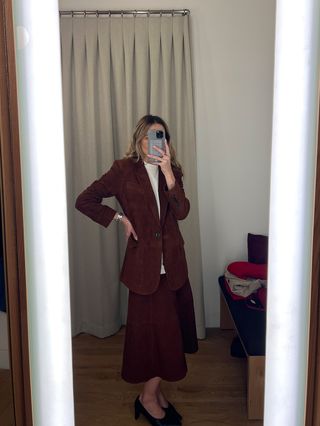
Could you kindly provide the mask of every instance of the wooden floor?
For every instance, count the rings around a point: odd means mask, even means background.
[[[0,369],[0,426],[15,426],[13,407],[13,401],[11,385],[11,379],[10,370]]]
[[[184,379],[178,382],[162,382],[162,389],[169,400],[174,403],[183,416],[183,426],[242,426],[246,425],[255,426],[262,426],[263,421],[248,421],[246,410],[246,360],[233,358],[229,355],[233,332],[216,329],[208,329],[207,339],[199,341],[199,351],[195,354],[187,354],[188,374]],[[120,331],[113,336],[104,339],[100,339],[86,334],[81,334],[73,338],[74,385],[76,426],[117,426],[144,425],[149,424],[141,417],[136,422],[133,412],[133,401],[142,388],[141,384],[135,385],[123,381],[120,376],[123,342],[125,328],[123,326]]]

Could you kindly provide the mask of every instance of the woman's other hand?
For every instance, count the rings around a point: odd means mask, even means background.
[[[131,234],[132,234],[135,239],[135,240],[139,240],[138,239],[137,235],[129,219],[124,215],[120,221],[124,226],[125,228],[126,242],[127,242]]]

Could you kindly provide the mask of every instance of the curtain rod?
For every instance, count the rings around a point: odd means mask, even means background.
[[[148,15],[146,16],[155,15],[180,15],[184,16],[190,14],[190,10],[186,9],[182,9],[180,10],[98,10],[92,11],[94,10],[86,11],[88,10],[78,11],[65,10],[58,12],[63,16],[71,15],[73,18],[73,16],[102,15],[109,15],[107,16],[116,15],[121,15],[119,16],[128,15],[134,15],[132,16],[141,15]]]

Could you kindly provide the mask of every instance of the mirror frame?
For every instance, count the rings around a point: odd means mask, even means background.
[[[312,272],[310,317],[309,349],[308,384],[307,391],[306,422],[306,426],[314,426],[319,424],[320,412],[319,403],[320,405],[320,369],[318,365],[318,361],[320,356],[320,95],[318,101],[318,138],[315,195],[314,225],[313,232]]]
[[[12,389],[15,424],[17,426],[32,426],[32,413],[31,390],[29,363],[29,351],[27,313],[27,302],[25,268],[22,203],[22,195],[19,142],[19,123],[17,99],[14,34],[12,15],[12,0],[3,0],[0,7],[0,143],[0,166],[1,180],[0,184],[2,212],[4,262],[8,312],[8,332]]]
[[[32,413],[31,390],[29,363],[29,350],[27,312],[27,302],[22,209],[22,194],[19,141],[19,122],[17,98],[14,37],[12,14],[12,0],[3,0],[0,5],[0,151],[0,186],[2,209],[2,221],[3,225],[6,284],[8,306],[9,346],[14,406],[15,426],[32,426]],[[319,264],[320,254],[320,218],[320,132],[318,142],[318,155],[313,254],[313,273],[312,296],[311,317],[310,325],[309,366],[307,412],[308,424],[312,424],[312,419],[319,395],[320,384],[318,378],[314,378],[313,367],[316,363],[317,347],[320,343],[318,308],[320,304],[319,292],[320,278],[320,268]]]

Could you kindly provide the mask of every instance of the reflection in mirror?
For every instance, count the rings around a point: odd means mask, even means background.
[[[6,287],[4,269],[3,235],[2,220],[0,223],[1,227],[0,232],[0,422],[1,426],[13,426],[15,423],[14,419],[13,400],[11,381],[11,379],[9,345],[8,334],[8,306],[6,298]],[[3,217],[1,210],[1,218]]]
[[[201,11],[194,0],[188,0],[185,6],[190,9],[190,32],[186,37],[182,30],[189,29],[187,18],[177,18],[172,24],[171,17],[141,14],[136,16],[119,15],[111,17],[108,13],[61,13],[61,36],[66,165],[68,199],[70,264],[76,418],[78,424],[128,423],[133,416],[133,402],[142,389],[141,384],[127,385],[121,378],[122,352],[125,337],[127,289],[118,282],[119,272],[126,249],[123,239],[123,227],[113,224],[111,212],[99,216],[102,222],[110,224],[106,229],[89,220],[73,208],[77,196],[110,169],[113,161],[123,158],[135,125],[145,113],[160,115],[168,122],[178,161],[182,163],[185,193],[191,202],[190,216],[178,222],[183,236],[194,300],[200,350],[197,354],[185,356],[190,367],[186,377],[175,383],[164,382],[162,389],[169,401],[177,402],[177,409],[183,413],[187,422],[204,424],[246,425],[248,419],[246,386],[247,353],[240,353],[245,357],[229,356],[235,325],[224,299],[220,299],[218,278],[232,261],[248,260],[247,239],[248,232],[259,236],[268,234],[268,206],[271,136],[274,23],[274,1],[267,5],[250,2],[238,6],[207,1]],[[250,366],[253,370],[250,382],[251,395],[259,398],[251,414],[255,425],[262,425],[263,375],[264,359],[253,358]],[[142,197],[136,211],[144,207],[141,185],[143,180],[130,181],[132,198]],[[124,210],[115,198],[108,195],[102,203],[117,211]],[[119,1],[109,1],[108,6],[119,7]],[[60,6],[70,7],[70,2],[61,1]],[[136,244],[130,240],[131,251],[136,250]],[[220,309],[225,317],[219,321]]]

